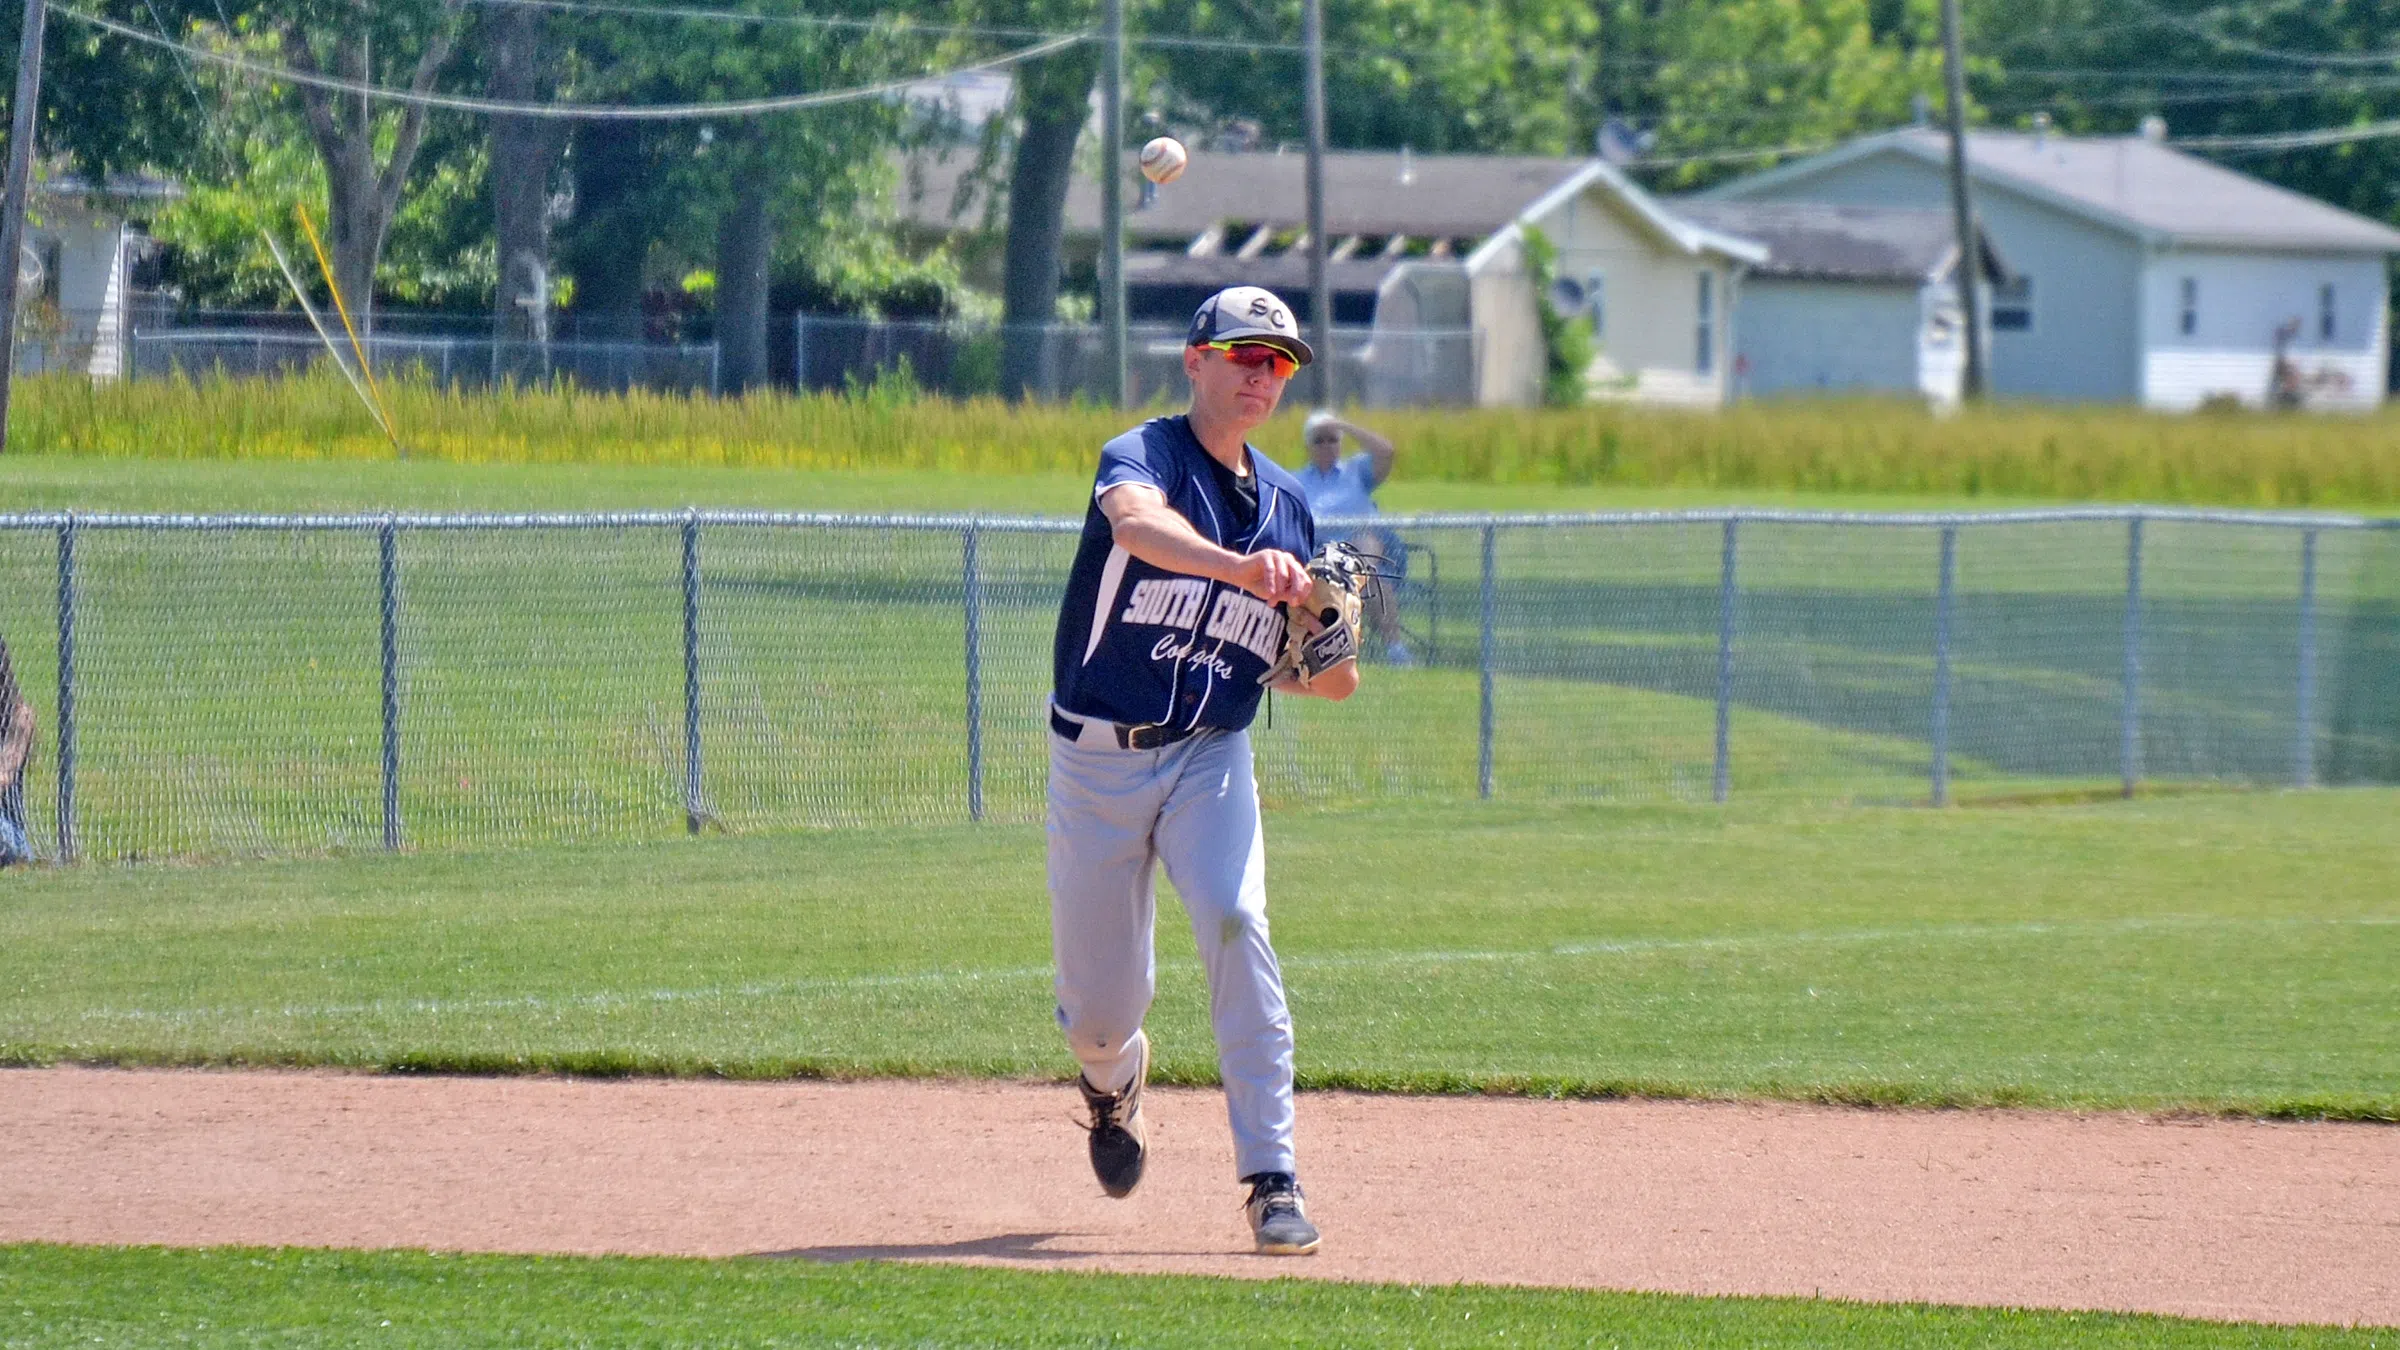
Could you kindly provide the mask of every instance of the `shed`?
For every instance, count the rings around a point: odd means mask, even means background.
[[[1735,392],[1741,396],[1862,393],[1900,394],[1953,405],[1961,396],[1965,357],[1956,276],[1959,251],[1953,215],[1940,211],[1772,202],[1681,200],[1670,204],[1679,214],[1703,225],[1764,244],[1769,252],[1742,280],[1737,321]],[[1986,236],[1979,247],[1987,290],[2010,277],[2000,253]],[[1988,345],[1988,302],[1981,313]]]
[[[139,222],[148,210],[182,196],[180,184],[144,175],[113,175],[98,184],[79,175],[59,174],[37,182],[19,267],[22,290],[19,369],[27,371],[70,371],[108,380],[123,373],[135,319],[134,267],[152,247]]]

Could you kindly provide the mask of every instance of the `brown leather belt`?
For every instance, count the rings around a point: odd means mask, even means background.
[[[1120,748],[1130,750],[1153,750],[1177,743],[1196,734],[1197,728],[1176,728],[1160,724],[1131,725],[1119,724],[1098,719],[1087,719],[1111,729]],[[1054,707],[1050,710],[1049,719],[1053,732],[1073,742],[1080,743],[1084,723],[1064,714]]]

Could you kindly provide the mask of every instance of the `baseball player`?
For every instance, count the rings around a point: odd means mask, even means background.
[[[1261,287],[1229,287],[1196,312],[1182,358],[1193,392],[1189,413],[1150,420],[1105,444],[1055,633],[1047,830],[1057,1019],[1083,1071],[1079,1086],[1090,1114],[1089,1159],[1106,1194],[1122,1198],[1140,1182],[1147,1154],[1141,1100],[1151,1057],[1142,1024],[1154,994],[1154,871],[1162,861],[1188,912],[1209,985],[1212,1022],[1248,1217],[1260,1252],[1305,1255],[1320,1244],[1295,1174],[1292,1027],[1266,917],[1263,843],[1248,728],[1266,687],[1341,700],[1358,686],[1355,660],[1337,660],[1313,675],[1285,670],[1286,604],[1309,600],[1316,527],[1298,483],[1245,440],[1275,410],[1290,375],[1313,358],[1286,304]]]
[[[13,671],[5,639],[0,637],[0,868],[32,860],[33,854],[25,827],[23,775],[36,731],[33,709],[21,696]]]

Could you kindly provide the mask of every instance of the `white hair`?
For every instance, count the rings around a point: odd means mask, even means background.
[[[1304,443],[1313,441],[1320,430],[1339,419],[1331,409],[1319,408],[1308,415],[1303,424],[1302,430]]]

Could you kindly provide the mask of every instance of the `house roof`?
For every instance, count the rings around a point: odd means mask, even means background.
[[[1954,221],[1948,211],[1775,202],[1726,201],[1685,198],[1668,201],[1668,209],[1699,224],[1766,244],[1770,255],[1752,270],[1759,276],[1919,285],[1950,272],[1958,253]],[[1987,236],[1980,243],[1987,276],[2005,277],[2008,271]]]
[[[139,173],[110,173],[101,184],[96,185],[85,175],[62,172],[36,182],[35,191],[42,195],[57,197],[102,197],[132,200],[179,200],[186,194],[183,185],[175,180]]]
[[[1567,202],[1596,186],[1620,201],[1648,228],[1663,241],[1689,255],[1712,253],[1755,266],[1768,260],[1768,248],[1757,241],[1721,232],[1682,214],[1658,200],[1605,161],[1591,160],[1562,182],[1522,208],[1505,229],[1491,236],[1465,260],[1470,274],[1481,273],[1507,244],[1522,236],[1527,226],[1535,226]]]
[[[1582,159],[1335,151],[1325,156],[1325,200],[1328,236],[1402,234],[1422,238],[1478,239],[1506,225],[1525,206],[1586,166]],[[1154,203],[1138,208],[1139,193],[1127,191],[1127,232],[1136,238],[1195,238],[1226,223],[1296,228],[1306,220],[1305,156],[1297,153],[1193,151],[1184,175],[1159,189]],[[974,226],[983,220],[986,198],[967,181],[977,159],[974,149],[956,148],[907,160],[896,199],[901,212],[918,225],[940,231]],[[1069,232],[1097,233],[1100,215],[1100,185],[1081,174],[1071,181],[1065,209]]]
[[[2302,251],[2400,253],[2400,230],[2199,158],[2145,137],[2075,137],[2044,133],[1972,132],[1967,137],[1968,164],[1975,180],[2008,188],[2091,220],[2163,244]],[[1724,184],[1707,195],[1716,198],[1739,198],[1775,186],[1800,181],[1872,155],[1897,154],[1936,164],[1947,163],[1947,136],[1931,129],[1907,128],[1856,140],[1842,147]]]
[[[1236,285],[1259,285],[1288,297],[1306,292],[1309,283],[1307,255],[1302,250],[1248,259],[1224,255],[1194,257],[1179,253],[1127,252],[1126,277],[1129,286],[1203,286],[1213,289]],[[1329,288],[1338,293],[1375,293],[1391,271],[1406,262],[1423,260],[1395,256],[1389,259],[1329,261],[1326,268]]]

